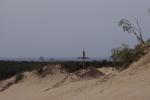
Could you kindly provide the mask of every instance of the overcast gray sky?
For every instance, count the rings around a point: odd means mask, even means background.
[[[117,23],[120,19],[125,18],[133,21],[134,23],[133,17],[137,17],[141,23],[144,33],[144,39],[150,38],[150,16],[147,11],[150,6],[150,0],[0,0],[0,57],[37,57],[41,56],[48,57],[75,57],[80,55],[83,49],[85,49],[89,57],[109,57],[111,48],[117,47],[123,43],[128,43],[131,45],[135,45],[137,42],[133,36],[123,32],[117,25]]]

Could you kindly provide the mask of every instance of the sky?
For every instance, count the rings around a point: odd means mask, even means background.
[[[137,42],[136,38],[132,34],[124,33],[122,29],[118,25],[118,21],[123,18],[128,19],[135,23],[134,16],[138,19],[142,27],[143,31],[143,35],[145,40],[150,38],[150,15],[147,11],[150,6],[150,0],[0,0],[0,58],[8,58],[39,57],[41,56],[46,57],[76,57],[81,55],[83,49],[85,49],[87,56],[92,57],[109,57],[111,54],[111,49],[119,46],[124,43],[134,46]]]

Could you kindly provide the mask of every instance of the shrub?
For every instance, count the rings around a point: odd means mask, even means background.
[[[18,83],[20,81],[24,78],[24,75],[20,73],[21,74],[17,74],[15,78],[15,82],[13,83]]]
[[[41,62],[25,62],[21,61],[23,62],[11,61],[0,61],[0,80],[3,80],[11,77],[23,72],[27,71],[31,71],[35,69],[37,69],[45,64]]]
[[[77,62],[70,61],[66,62],[63,62],[62,64],[63,70],[64,68],[67,72],[71,73],[76,71],[82,68],[82,66],[80,62]]]
[[[116,48],[112,49],[112,53],[111,57],[113,61],[115,64],[116,65],[121,64],[119,63],[126,64],[127,64],[132,61],[134,54],[133,49],[130,49],[128,45],[123,44],[121,47]]]
[[[112,49],[112,53],[111,58],[114,64],[114,68],[115,67],[118,69],[124,69],[128,67],[132,62],[137,60],[146,53],[144,53],[145,48],[144,46],[138,45],[134,48],[133,49],[128,46],[129,45],[124,44],[120,47]]]
[[[116,67],[118,69],[124,69],[128,67],[132,62],[136,61],[142,57],[142,56],[146,54],[145,51],[147,49],[147,45],[142,45],[144,44],[137,45],[133,48],[130,48],[128,45],[124,44],[120,47],[112,49],[112,53],[111,58],[113,62],[115,68]]]

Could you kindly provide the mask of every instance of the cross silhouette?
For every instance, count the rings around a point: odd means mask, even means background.
[[[78,59],[82,59],[82,64],[83,70],[85,67],[85,60],[90,58],[86,57],[85,49],[84,51],[83,49],[82,57],[78,57]]]

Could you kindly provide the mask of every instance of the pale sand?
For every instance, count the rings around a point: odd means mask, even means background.
[[[0,100],[150,100],[150,53],[148,54],[138,61],[134,63],[127,69],[122,72],[119,73],[115,71],[115,73],[110,67],[107,71],[107,69],[98,69],[105,72],[106,70],[108,77],[103,80],[101,77],[98,79],[85,80],[73,82],[70,81],[63,85],[63,84],[57,87],[50,89],[52,87],[57,83],[64,79],[67,75],[62,73],[56,73],[56,75],[52,76],[48,76],[45,78],[41,79],[31,73],[26,73],[26,78],[22,81],[17,84],[14,85],[4,91],[0,93]]]

